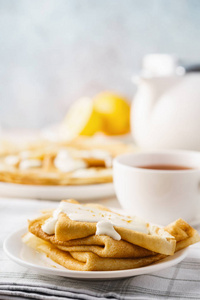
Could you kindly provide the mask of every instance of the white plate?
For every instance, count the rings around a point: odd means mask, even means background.
[[[27,198],[47,200],[60,200],[68,198],[74,198],[78,200],[84,200],[99,199],[116,195],[114,191],[113,183],[106,183],[89,185],[69,186],[48,186],[28,185],[9,183],[0,182],[0,196],[3,197]]]
[[[28,230],[24,228],[13,233],[8,236],[4,243],[4,250],[10,259],[19,264],[27,268],[33,269],[39,273],[44,274],[59,276],[74,278],[85,279],[112,279],[130,277],[150,273],[164,269],[172,266],[180,262],[186,257],[187,253],[187,249],[184,249],[171,256],[168,257],[159,262],[153,264],[149,266],[134,269],[115,271],[72,271],[60,266],[48,258],[41,254],[37,253],[34,250],[23,244],[21,238],[24,233]]]

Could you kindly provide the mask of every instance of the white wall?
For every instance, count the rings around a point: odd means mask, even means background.
[[[132,74],[138,72],[144,54],[154,52],[167,52],[176,54],[185,61],[200,61],[200,1],[195,0],[46,0],[0,0],[0,122],[4,128],[20,127],[35,128],[60,120],[64,116],[69,103],[81,96],[93,95],[98,92],[107,89],[114,90],[131,97],[134,89],[130,79]]]

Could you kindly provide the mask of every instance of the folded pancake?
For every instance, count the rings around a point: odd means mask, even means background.
[[[70,251],[92,251],[100,256],[105,257],[142,257],[155,254],[152,252],[168,255],[174,254],[176,243],[175,238],[166,231],[159,227],[144,223],[140,220],[114,213],[103,206],[91,205],[81,205],[73,201],[62,201],[58,210],[53,213],[47,213],[36,219],[29,222],[29,232],[30,232],[38,237],[50,242],[63,250]],[[123,226],[113,226],[114,229],[121,238],[120,240],[116,240],[106,235],[96,235],[97,227],[97,222],[88,222],[81,218],[85,218],[85,214],[89,214],[91,216],[96,215],[95,218],[100,216],[100,220],[103,219],[116,219],[117,223],[122,222]],[[76,211],[81,211],[81,215],[79,217],[83,221],[71,219],[74,213],[76,218]],[[53,232],[44,232],[44,227],[50,227]],[[63,207],[71,212],[68,216],[60,207]],[[56,213],[57,215],[56,220],[52,215]]]
[[[70,185],[85,185],[92,184],[107,183],[112,182],[112,168],[107,168],[95,167],[82,170],[78,170],[73,172],[64,173],[57,171],[52,171],[54,172],[38,169],[33,169],[22,171],[8,167],[1,169],[0,165],[0,181],[4,182],[13,183],[35,185],[59,185],[63,186]]]
[[[164,228],[165,230],[173,236],[175,237],[176,241],[176,250],[174,251],[178,251],[187,247],[191,245],[200,241],[200,237],[197,231],[186,222],[184,220],[180,219],[178,219],[178,220],[170,224]]]
[[[56,238],[55,234],[53,235],[49,235],[42,230],[42,226],[46,220],[52,216],[51,214],[45,214],[45,215],[35,220],[29,222],[29,231],[36,236],[39,237],[45,241],[49,241],[53,245],[62,250],[67,251],[75,251],[84,252],[90,251],[102,257],[117,257],[121,258],[122,257],[126,258],[131,257],[143,257],[147,256],[154,255],[154,252],[150,251],[149,250],[127,242],[122,240],[117,241],[108,236],[103,235],[99,236],[94,234],[83,238],[79,238],[66,241],[62,241]]]
[[[157,254],[153,256],[149,256],[140,258],[104,258],[97,255],[92,252],[73,252],[63,251],[59,249],[54,245],[49,242],[43,240],[29,233],[27,233],[23,238],[23,242],[36,251],[44,254],[55,262],[66,268],[71,270],[82,271],[107,271],[118,270],[131,269],[146,266],[162,259],[167,256],[161,254]]]
[[[164,258],[168,255],[172,255],[177,251],[199,241],[200,237],[197,231],[184,221],[180,219],[169,225],[163,228],[146,223],[136,218],[124,216],[113,212],[104,206],[93,204],[80,205],[76,200],[62,200],[57,210],[43,212],[42,216],[29,222],[29,231],[23,238],[23,242],[37,251],[43,253],[57,263],[71,270],[88,271],[118,270],[136,268],[148,265]],[[100,227],[98,227],[99,222],[105,226],[103,233],[98,231]],[[120,226],[115,226],[118,221]],[[105,219],[110,223],[109,227]],[[99,217],[100,221],[95,222]]]
[[[109,140],[98,142],[93,138],[78,138],[68,143],[39,143],[33,147],[21,150],[11,154],[7,153],[3,156],[0,156],[0,181],[5,182],[22,184],[39,185],[82,185],[106,183],[112,182],[113,178],[112,173],[112,164],[113,158],[117,155],[127,152],[136,151],[131,145]]]

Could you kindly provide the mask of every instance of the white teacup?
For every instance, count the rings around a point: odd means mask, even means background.
[[[124,154],[117,157],[114,161],[114,185],[117,197],[123,209],[128,213],[132,215],[136,215],[141,217],[148,221],[163,225],[165,225],[179,218],[181,218],[188,222],[194,221],[198,210],[200,195],[200,153],[191,151],[162,151],[160,152],[146,152],[134,154]],[[141,167],[151,165],[172,165],[186,167],[192,169],[176,170],[161,170],[141,168]]]

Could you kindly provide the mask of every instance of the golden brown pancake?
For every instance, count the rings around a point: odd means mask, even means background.
[[[114,229],[121,235],[121,240],[116,240],[107,235],[96,235],[96,223],[71,220],[63,211],[59,213],[55,226],[55,233],[49,234],[43,231],[42,226],[48,219],[52,217],[53,211],[43,213],[43,215],[29,222],[28,231],[30,232],[24,236],[23,241],[29,246],[40,252],[44,253],[54,261],[71,270],[90,271],[105,270],[118,270],[136,268],[145,266],[164,258],[168,255],[172,255],[176,252],[194,243],[200,241],[200,237],[197,231],[184,221],[180,219],[169,225],[163,228],[146,223],[148,229],[148,233],[139,232],[122,227],[114,226]],[[111,212],[108,208],[94,204],[85,204],[81,206],[93,209],[95,208],[101,211]],[[76,200],[68,200],[75,205],[79,204]]]
[[[112,161],[114,157],[122,153],[136,151],[131,145],[124,144],[120,142],[107,139],[103,142],[99,142],[92,138],[81,137],[67,143],[57,143],[39,142],[24,149],[1,155],[0,160],[0,181],[12,183],[34,185],[59,185],[63,186],[70,185],[82,185],[108,183],[113,181],[112,172]],[[72,159],[82,161],[85,166],[72,170],[64,171],[55,164],[55,159],[61,150],[65,150],[69,152]],[[34,160],[38,162],[38,166],[37,164],[27,168],[21,168],[21,164],[25,160]],[[102,157],[98,153],[103,151],[108,154],[110,161],[109,165],[106,163],[106,159]],[[12,159],[11,154],[14,154],[15,162],[11,162]],[[98,151],[97,152],[97,155],[93,155],[94,151]]]

